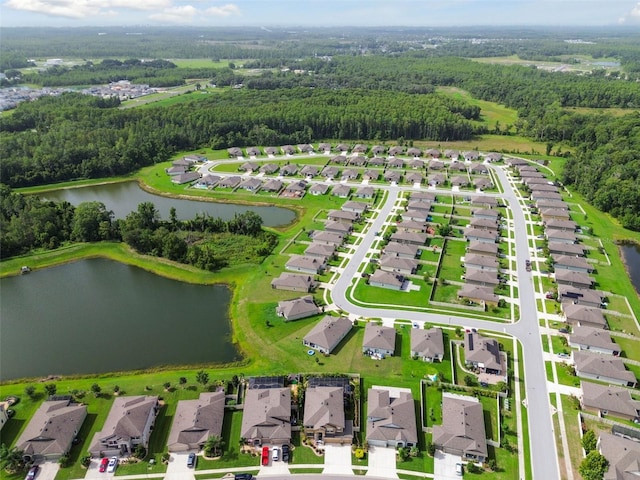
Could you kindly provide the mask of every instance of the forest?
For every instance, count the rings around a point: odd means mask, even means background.
[[[141,203],[135,211],[128,214],[125,219],[114,219],[111,211],[101,202],[84,202],[74,206],[67,202],[44,201],[34,195],[25,195],[12,191],[10,187],[0,184],[0,242],[3,259],[35,250],[53,249],[70,242],[123,241],[138,252],[192,265],[205,270],[214,271],[230,265],[249,263],[258,263],[271,252],[277,242],[277,235],[262,229],[262,217],[252,212],[242,213],[227,221],[201,214],[190,220],[177,220],[175,209],[170,210],[170,219],[162,221],[152,202]]]

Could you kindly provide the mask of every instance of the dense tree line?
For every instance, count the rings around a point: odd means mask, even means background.
[[[161,257],[213,271],[228,265],[231,260],[225,250],[217,247],[219,238],[256,250],[249,258],[262,258],[270,253],[277,242],[275,234],[262,230],[263,218],[252,212],[244,212],[227,221],[200,213],[192,220],[177,220],[174,208],[168,220],[162,221],[153,203],[147,202],[141,204],[123,220],[114,219],[113,214],[100,202],[84,202],[75,207],[68,202],[43,201],[36,195],[23,195],[13,191],[7,186],[0,183],[0,250],[2,258],[7,258],[39,249],[54,249],[68,242],[124,241],[138,252]]]

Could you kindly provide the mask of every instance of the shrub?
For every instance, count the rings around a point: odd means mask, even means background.
[[[137,445],[133,453],[133,456],[138,459],[144,459],[146,456],[146,449],[142,444],[138,444],[140,445]]]

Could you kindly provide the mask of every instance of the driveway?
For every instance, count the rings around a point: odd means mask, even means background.
[[[399,478],[396,472],[396,450],[393,448],[378,447],[370,446],[368,452],[368,470],[366,476],[381,477],[391,479],[395,479]]]
[[[189,452],[180,452],[178,453],[172,453],[168,464],[166,474],[164,478],[167,480],[195,480],[195,468],[191,468],[187,467],[187,463]],[[196,456],[196,465],[200,458]]]
[[[40,464],[39,465],[40,469],[36,477],[37,480],[54,480],[59,470],[59,464],[56,462],[50,461]]]
[[[353,475],[351,451],[351,445],[344,445],[324,444],[324,463],[325,467],[322,474]]]
[[[434,459],[434,478],[440,480],[458,480],[462,478],[455,473],[455,467],[456,463],[461,463],[460,456],[444,453],[437,450]]]

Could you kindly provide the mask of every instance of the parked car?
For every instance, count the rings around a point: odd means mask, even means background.
[[[101,459],[99,467],[99,472],[103,473],[104,472],[106,471],[108,463],[109,463],[109,459],[105,457]]]
[[[456,475],[461,476],[463,475],[463,467],[462,463],[456,463],[455,467]]]
[[[234,480],[251,480],[253,479],[253,475],[249,473],[238,473],[234,475]]]
[[[35,465],[30,468],[26,477],[26,480],[34,480],[39,470],[39,466]]]
[[[269,463],[269,447],[265,446],[263,446],[262,451],[262,464],[263,466],[267,466]]]
[[[115,472],[116,469],[118,464],[118,458],[114,456],[110,458],[108,464],[107,469],[107,473],[111,473]]]
[[[194,468],[196,463],[196,454],[194,453],[190,453],[188,456],[187,463],[187,467],[190,468]]]
[[[288,444],[283,444],[282,447],[282,461],[286,463],[288,463],[290,459],[290,449]]]
[[[559,328],[559,333],[561,333],[565,334],[569,333],[567,328],[561,328],[560,330]]]
[[[279,453],[281,452],[277,446],[274,446],[272,452],[272,460],[275,461],[279,461],[280,457]]]

